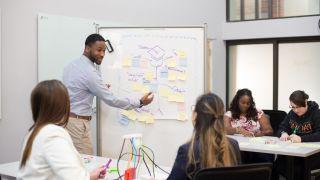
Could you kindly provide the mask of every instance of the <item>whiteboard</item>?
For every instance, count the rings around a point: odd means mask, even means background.
[[[93,20],[77,18],[54,15],[44,14],[39,14],[38,17],[38,82],[45,80],[51,79],[55,79],[62,80],[62,76],[64,67],[71,61],[81,56],[84,48],[84,43],[87,36],[91,34],[96,32],[96,24]]]
[[[69,17],[57,15],[46,14],[40,13],[38,16],[38,82],[45,80],[51,79],[55,79],[62,80],[63,69],[68,63],[76,58],[80,57],[83,51],[86,37],[92,33],[96,33],[97,29],[97,25],[104,22],[98,22],[94,20],[88,19]],[[97,141],[96,120],[96,115],[93,115],[93,120],[91,121],[92,133],[92,141],[94,145],[94,151],[96,155],[97,149]]]
[[[116,96],[123,97],[139,98],[145,93],[150,91],[154,92],[154,101],[148,106],[128,112],[110,107],[100,102],[100,109],[99,117],[101,125],[101,141],[102,155],[115,158],[118,156],[122,141],[121,137],[126,134],[133,133],[143,133],[143,143],[153,149],[158,163],[164,165],[171,165],[174,161],[178,147],[189,139],[192,133],[193,128],[190,120],[191,116],[191,106],[195,104],[196,98],[204,92],[205,82],[205,48],[206,44],[205,31],[205,27],[154,27],[150,28],[142,27],[111,27],[107,28],[99,28],[99,32],[103,37],[111,42],[114,52],[106,55],[100,69],[105,83],[111,84],[111,90]]]

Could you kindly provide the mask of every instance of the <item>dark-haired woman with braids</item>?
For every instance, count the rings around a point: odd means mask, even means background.
[[[258,110],[255,106],[255,103],[250,90],[248,89],[241,89],[237,91],[237,92],[231,103],[229,111],[225,112],[224,121],[225,125],[227,134],[241,134],[248,137],[265,136],[273,134],[273,130],[269,121],[265,116],[262,110]],[[249,152],[242,152],[242,158],[244,163],[272,162],[273,162],[274,156],[269,154]]]
[[[103,167],[97,169],[89,173],[85,168],[84,164],[80,155],[75,148],[73,144],[70,136],[64,128],[68,122],[70,107],[69,97],[66,87],[58,80],[41,81],[33,90],[31,96],[31,106],[33,119],[34,123],[30,129],[30,131],[25,140],[22,153],[22,158],[20,161],[20,168],[18,174],[17,179],[29,180],[40,179],[49,179],[53,180],[57,179],[62,180],[72,179],[83,180],[95,180],[104,177],[105,171]]]
[[[297,90],[292,93],[289,98],[291,111],[290,111],[279,127],[278,133],[278,137],[280,137],[280,140],[286,141],[290,141],[294,143],[309,142],[320,142],[320,112],[319,105],[314,101],[308,101],[309,97],[310,96],[301,90]],[[295,157],[294,160],[294,166],[295,170],[294,179],[303,179],[302,173],[300,173],[303,169],[302,164],[304,163],[303,158]],[[286,156],[278,156],[276,163],[276,172],[280,172],[285,175],[286,167]],[[311,170],[320,168],[320,154],[315,154],[307,157],[310,164]],[[319,177],[316,179],[320,179]]]
[[[241,89],[237,91],[237,92],[231,103],[229,111],[227,111],[224,117],[224,121],[226,128],[227,134],[241,134],[245,136],[264,136],[273,134],[273,130],[268,119],[265,116],[262,110],[258,110],[255,106],[255,103],[253,99],[251,91],[248,89]]]
[[[170,180],[177,179],[181,180],[186,179],[192,179],[196,171],[204,168],[221,167],[237,165],[240,161],[240,152],[238,143],[234,140],[226,137],[223,120],[224,109],[224,105],[221,99],[217,95],[210,93],[200,96],[198,99],[193,112],[193,120],[194,130],[190,141],[179,147],[179,148],[175,162],[171,172],[168,178]]]

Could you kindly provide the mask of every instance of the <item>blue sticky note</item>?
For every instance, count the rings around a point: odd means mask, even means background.
[[[132,62],[132,67],[140,67],[140,59],[133,59]]]
[[[120,117],[119,122],[121,125],[127,126],[129,123],[129,119],[125,116],[121,115],[121,119]]]
[[[149,86],[149,90],[154,93],[156,93],[158,88],[158,84],[150,84]]]
[[[185,58],[179,60],[179,65],[183,67],[187,67],[187,59]]]
[[[163,68],[160,72],[160,77],[163,78],[168,78],[168,69],[167,68]]]

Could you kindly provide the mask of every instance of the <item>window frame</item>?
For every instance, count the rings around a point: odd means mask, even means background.
[[[232,97],[229,97],[230,87],[229,89],[230,76],[229,78],[230,64],[229,54],[230,52],[230,46],[240,45],[261,44],[272,44],[273,46],[273,91],[273,108],[274,110],[278,110],[278,104],[279,74],[279,44],[286,43],[303,43],[316,42],[320,42],[320,36],[308,36],[304,37],[300,37],[284,38],[279,38],[259,39],[255,39],[233,40],[227,40],[226,43],[226,107],[229,108],[229,102]]]
[[[235,22],[248,21],[265,20],[282,19],[291,18],[304,17],[319,16],[320,14],[320,2],[319,5],[319,10],[318,14],[301,15],[293,16],[276,17],[272,17],[273,12],[273,8],[269,8],[272,7],[273,7],[273,2],[272,0],[268,0],[268,18],[259,18],[259,4],[260,0],[255,0],[255,19],[244,19],[245,15],[245,8],[244,1],[246,0],[240,0],[240,20],[230,20],[230,1],[232,0],[227,0],[226,3],[226,21],[229,22]]]

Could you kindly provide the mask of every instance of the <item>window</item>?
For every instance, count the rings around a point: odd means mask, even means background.
[[[227,0],[227,21],[234,21],[255,20],[260,19],[279,18],[300,16],[320,15],[320,0]]]
[[[301,43],[283,43],[279,44],[279,88],[278,109],[288,111],[289,109],[289,96],[293,91],[298,90],[304,90],[308,94],[310,99],[320,103],[320,91],[319,75],[320,63],[319,59],[320,55],[320,42],[305,42]]]
[[[292,92],[296,90],[303,90],[310,96],[310,100],[317,101],[320,105],[320,92],[319,75],[320,63],[319,59],[320,55],[320,36],[314,37],[285,38],[275,39],[253,40],[247,40],[227,41],[227,104],[228,107],[237,90],[243,88],[247,88],[252,91],[257,107],[261,109],[271,109],[289,111],[289,97]]]
[[[273,96],[273,74],[272,70],[273,64],[272,57],[273,53],[272,44],[254,44],[250,45],[233,45],[229,47],[229,71],[228,75],[229,79],[229,94],[228,92],[229,100],[229,105],[238,89],[247,88],[251,90],[256,104],[256,107],[260,108],[269,109],[273,109],[273,102],[271,97]]]

